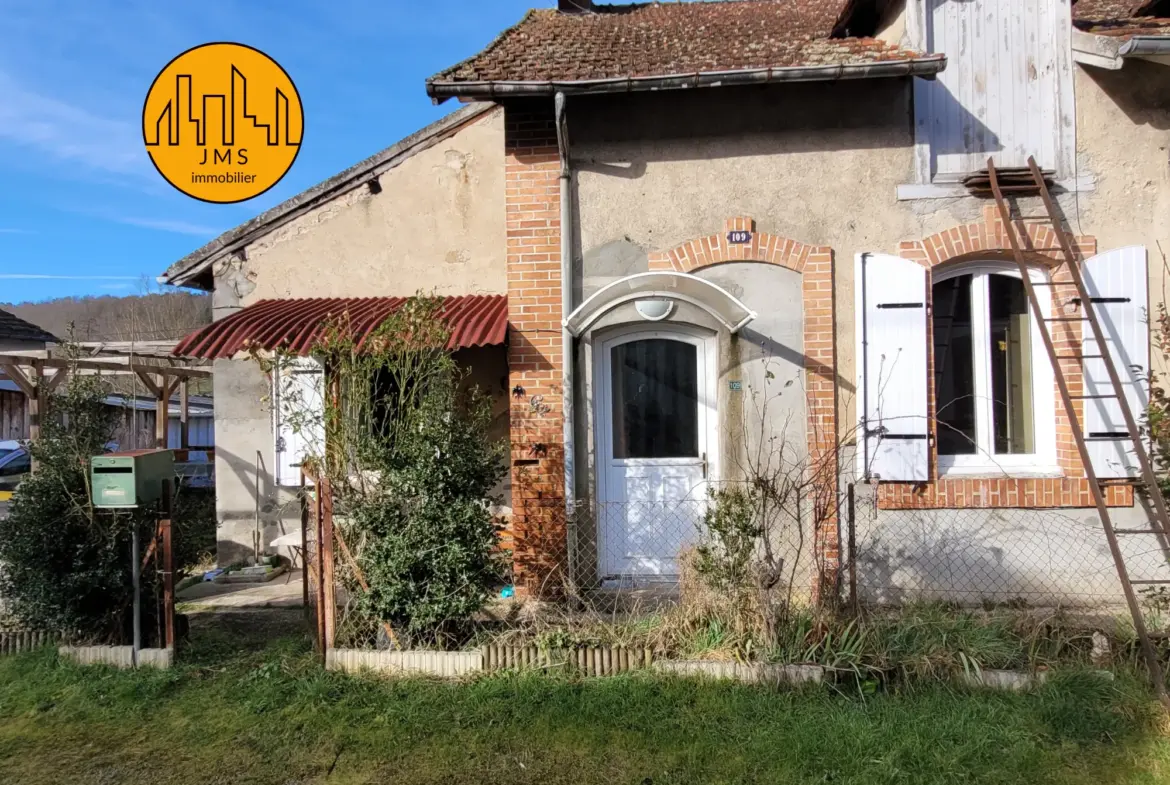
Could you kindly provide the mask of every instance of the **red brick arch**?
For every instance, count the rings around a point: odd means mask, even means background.
[[[814,246],[765,232],[757,232],[753,218],[740,216],[726,219],[723,234],[713,234],[689,240],[672,248],[649,254],[649,271],[671,271],[687,273],[716,264],[727,262],[752,261],[776,264],[804,274],[810,260],[815,264],[826,262],[831,265],[832,249],[827,246]],[[751,232],[751,242],[731,244],[728,239],[729,233],[737,231]]]
[[[808,452],[812,469],[822,482],[827,509],[835,509],[838,435],[834,305],[833,300],[833,255],[831,247],[811,245],[757,230],[752,217],[739,216],[726,219],[723,233],[699,237],[649,255],[649,270],[689,273],[721,263],[754,262],[774,264],[801,273],[802,280]],[[820,531],[819,553],[826,565],[838,564],[838,541],[835,515]],[[732,232],[750,232],[750,242],[732,244],[727,237]]]
[[[899,255],[929,268],[943,264],[961,261],[965,257],[976,259],[1000,258],[1014,262],[1008,235],[996,207],[986,207],[983,222],[959,225],[918,240],[902,242],[899,246]],[[1058,236],[1048,223],[1017,222],[1017,230],[1023,229],[1026,239],[1025,256],[1030,263],[1052,266],[1061,262],[1063,257]],[[1078,236],[1068,233],[1068,237],[1076,254],[1083,258],[1094,255],[1097,248],[1096,238],[1089,236]]]

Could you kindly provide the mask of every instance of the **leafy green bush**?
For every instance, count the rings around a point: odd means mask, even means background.
[[[695,569],[713,589],[728,592],[741,592],[751,587],[752,563],[764,532],[759,513],[760,502],[754,489],[738,485],[713,490],[709,493],[711,500],[704,517],[705,540],[696,548]]]
[[[472,615],[482,609],[500,578],[496,523],[490,509],[492,491],[505,473],[504,444],[490,437],[491,402],[475,389],[463,390],[466,375],[447,350],[449,333],[441,316],[442,298],[414,297],[358,346],[349,330],[339,324],[314,350],[326,369],[328,392],[325,396],[325,453],[306,462],[323,468],[333,485],[336,527],[353,547],[338,551],[338,573],[353,601],[350,606],[377,627],[387,624],[414,643],[443,643],[462,633]]]
[[[18,488],[8,518],[0,523],[0,592],[13,616],[26,627],[99,642],[124,642],[129,625],[132,600],[130,545],[132,527],[139,526],[144,535],[151,529],[143,514],[116,514],[94,510],[91,503],[88,470],[89,457],[103,453],[114,429],[110,409],[102,403],[103,393],[95,377],[73,376],[71,382],[50,401],[47,414],[43,419],[42,438],[29,447],[38,469]]]

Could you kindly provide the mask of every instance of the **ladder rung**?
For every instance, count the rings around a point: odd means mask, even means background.
[[[1138,535],[1159,534],[1163,534],[1162,530],[1150,529],[1115,529],[1113,533],[1120,535]]]
[[[1060,360],[1065,359],[1078,359],[1082,360],[1087,359],[1104,359],[1104,355],[1093,355],[1073,354],[1068,355],[1056,355],[1056,359]]]
[[[1060,286],[1073,286],[1075,285],[1073,281],[1032,281],[1032,286],[1043,286],[1047,287]]]
[[[1084,400],[1107,399],[1115,399],[1119,397],[1115,394],[1108,394],[1106,395],[1070,395],[1069,397],[1074,400]]]
[[[1059,317],[1045,318],[1040,321],[1048,322],[1071,322],[1086,321],[1090,318],[1086,316],[1082,316],[1080,317]]]
[[[1170,580],[1130,580],[1131,585],[1170,585]]]

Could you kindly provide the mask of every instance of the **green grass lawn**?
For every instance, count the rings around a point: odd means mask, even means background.
[[[0,783],[90,783],[162,785],[169,783],[768,783],[1162,783],[1170,781],[1170,746],[1157,711],[1136,676],[1109,682],[1091,673],[1069,673],[1033,694],[971,693],[934,683],[860,698],[821,688],[785,691],[640,676],[587,680],[525,676],[496,676],[462,684],[349,677],[324,672],[315,663],[302,636],[265,629],[257,615],[199,623],[181,666],[167,673],[125,673],[71,666],[48,651],[0,660]]]

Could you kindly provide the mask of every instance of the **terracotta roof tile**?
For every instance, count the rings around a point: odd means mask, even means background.
[[[1073,7],[1074,24],[1077,28],[1094,34],[1128,38],[1134,36],[1170,36],[1170,17],[1149,15],[1158,12],[1157,3],[1150,0],[1078,0]]]
[[[917,58],[923,56],[876,39],[836,37],[850,0],[724,0],[716,2],[659,3],[618,6],[596,6],[592,12],[568,14],[552,10],[533,10],[479,54],[431,78],[427,85],[491,82],[565,82],[827,65],[848,65]]]

